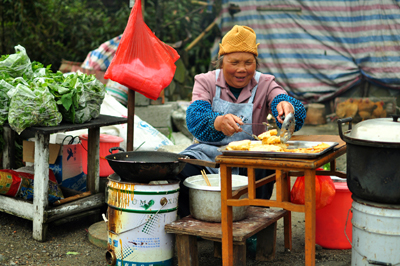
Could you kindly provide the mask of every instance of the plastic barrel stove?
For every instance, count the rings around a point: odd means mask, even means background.
[[[317,244],[324,248],[333,249],[351,249],[351,245],[352,233],[352,226],[351,222],[352,214],[350,210],[352,206],[352,200],[351,196],[352,194],[348,189],[346,181],[338,181],[334,183],[336,192],[333,201],[328,205],[316,211],[316,244]]]
[[[352,209],[353,213],[352,224],[353,224],[352,251],[351,265],[355,266],[366,265],[400,265],[400,205],[391,205],[375,203],[359,199],[353,195]]]
[[[108,178],[107,191],[108,217],[108,249],[106,255],[106,260],[109,265],[116,265],[131,266],[138,265],[143,266],[158,265],[173,266],[174,244],[174,235],[165,233],[164,225],[175,221],[177,217],[177,213],[179,189],[179,180],[173,180],[165,181],[166,184],[153,184],[131,183],[117,180],[118,175],[114,174]]]

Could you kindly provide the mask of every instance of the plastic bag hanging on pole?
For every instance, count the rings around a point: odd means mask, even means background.
[[[136,0],[115,55],[103,78],[113,80],[153,100],[157,100],[161,91],[169,85],[174,75],[176,67],[174,63],[179,59],[179,54],[173,48],[159,40],[152,32],[144,22],[142,14],[141,4],[141,0]]]

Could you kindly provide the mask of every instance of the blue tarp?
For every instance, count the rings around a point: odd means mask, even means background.
[[[254,29],[259,43],[259,71],[274,75],[279,83],[293,96],[306,102],[319,102],[334,98],[355,85],[364,79],[376,85],[400,91],[400,1],[388,0],[377,1],[373,0],[320,0],[256,1],[238,0],[234,1],[222,0],[222,10],[217,22],[223,36],[228,31],[235,25],[247,25]],[[231,4],[238,6],[241,10],[232,16],[228,11]],[[216,39],[212,51],[212,57],[216,58],[220,39]]]

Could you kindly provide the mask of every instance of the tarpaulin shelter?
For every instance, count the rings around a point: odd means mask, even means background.
[[[386,0],[377,1],[373,0],[336,0],[324,1],[320,0],[260,1],[238,0],[234,1],[222,0],[222,11],[216,21],[223,35],[235,25],[247,25],[254,29],[259,43],[259,71],[275,75],[279,83],[293,96],[306,102],[320,102],[334,98],[365,80],[374,85],[388,88],[396,94],[400,93],[400,1]],[[219,38],[212,47],[212,57],[217,58]]]
[[[110,64],[117,50],[117,49],[122,37],[122,33],[121,35],[115,37],[101,44],[98,48],[94,50],[89,52],[84,62],[82,63],[82,67],[88,69],[92,69],[97,70],[106,71]]]

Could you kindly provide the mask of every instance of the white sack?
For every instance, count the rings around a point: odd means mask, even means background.
[[[149,124],[141,119],[135,115],[134,118],[134,151],[140,146],[138,150],[142,151],[147,150],[156,150],[160,147],[166,145],[173,145],[172,141],[171,141],[165,136]],[[113,116],[120,117],[127,117],[128,112],[126,107],[119,102],[112,96],[110,94],[106,93],[104,100],[101,106],[100,114]],[[119,124],[116,125],[100,127],[100,133],[118,136],[123,138],[125,140],[119,145],[126,151],[127,129],[127,124]],[[85,130],[80,130],[67,132],[68,135],[79,136],[79,135],[87,133],[87,129],[83,129]]]

